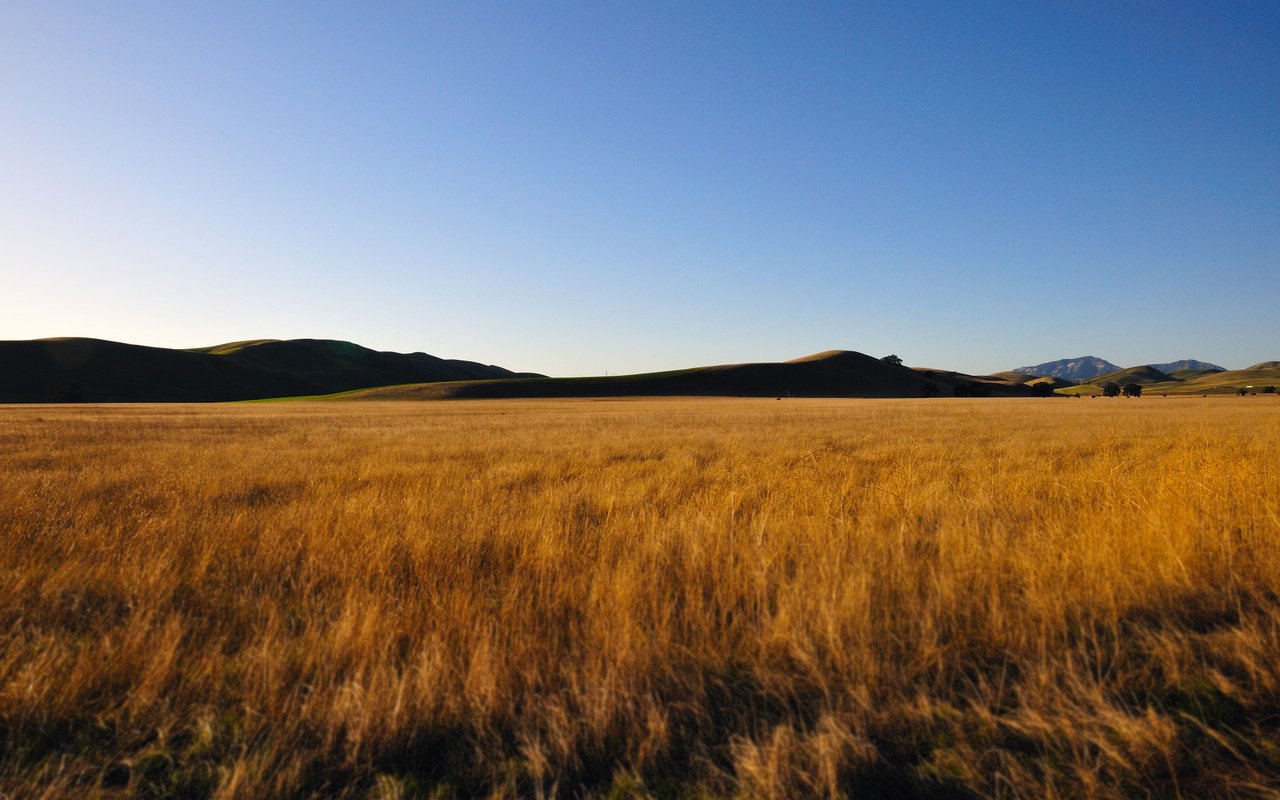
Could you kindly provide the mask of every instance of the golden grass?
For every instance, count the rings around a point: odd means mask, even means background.
[[[152,796],[238,798],[588,795],[639,796],[1275,796],[1280,778],[1280,404],[1263,397],[1219,400],[599,401],[6,408],[0,414],[0,793],[20,797]]]

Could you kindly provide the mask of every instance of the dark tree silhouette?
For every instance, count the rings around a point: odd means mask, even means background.
[[[1263,394],[1276,394],[1278,389],[1273,385],[1269,385],[1264,387],[1262,391]]]
[[[1140,397],[1142,394],[1142,385],[1135,383],[1130,383],[1124,386],[1123,391],[1124,396],[1129,397]]]
[[[897,366],[901,366],[903,364],[903,360],[895,354],[883,356],[881,360],[886,363]]]
[[[940,393],[939,386],[935,383],[931,382],[927,382],[921,386],[921,396],[927,398],[934,398],[939,397]]]
[[[1054,392],[1054,388],[1051,382],[1047,381],[1035,384],[1031,388],[1031,395],[1035,397],[1046,397],[1053,396]]]
[[[1248,396],[1248,391],[1245,387],[1238,388],[1237,394],[1240,396]]]
[[[1108,382],[1102,387],[1104,396],[1109,397],[1116,397],[1120,395],[1121,391],[1121,387],[1114,382]]]

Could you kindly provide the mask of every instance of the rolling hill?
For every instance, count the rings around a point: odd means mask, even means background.
[[[1171,377],[1181,381],[1185,381],[1227,371],[1220,369],[1203,369],[1186,368],[1169,371],[1163,370]]]
[[[379,388],[344,394],[343,399],[396,400],[661,396],[822,397],[920,397],[935,392],[942,397],[977,393],[995,396],[1028,396],[1032,390],[1022,384],[940,370],[916,369],[888,363],[861,353],[850,351],[829,351],[784,362],[720,365],[665,372],[619,376],[568,378],[513,378],[494,380],[440,383]]]
[[[1150,365],[1143,365],[1119,370],[1092,378],[1090,384],[1103,385],[1109,382],[1113,382],[1122,386],[1131,383],[1143,385],[1172,382],[1178,379]]]
[[[1194,378],[1170,383],[1156,384],[1147,387],[1147,391],[1171,394],[1233,394],[1242,388],[1260,392],[1267,386],[1280,386],[1280,362],[1265,362],[1245,369],[1210,373]]]
[[[1102,394],[1102,384],[1111,381],[1123,385],[1127,383],[1140,383],[1146,395],[1194,395],[1235,394],[1241,389],[1262,393],[1266,386],[1280,386],[1280,362],[1265,362],[1243,370],[1199,370],[1193,369],[1179,370],[1172,374],[1165,374],[1163,380],[1158,379],[1161,373],[1149,365],[1122,370],[1096,379],[1090,383],[1058,390],[1060,394]]]
[[[1015,383],[1020,383],[1024,384],[1042,377],[1033,374],[1023,373],[1011,370],[994,373],[985,377],[994,380]]]
[[[1065,375],[1039,375],[1033,371],[1078,374],[1108,362],[1091,356],[981,376],[936,369],[906,367],[853,351],[832,350],[784,362],[731,364],[623,376],[552,378],[469,361],[443,359],[424,353],[379,352],[347,341],[315,339],[256,339],[188,349],[167,349],[85,338],[65,338],[0,342],[0,403],[61,402],[208,402],[333,395],[351,399],[426,399],[669,396],[820,397],[1029,396],[1050,387],[1060,394],[1092,393],[1104,382],[1143,384],[1151,394],[1233,393],[1240,387],[1280,384],[1280,362],[1263,362],[1245,370],[1186,367],[1171,375],[1151,365],[1102,372],[1078,387]]]
[[[519,375],[504,368],[467,361],[443,359],[423,353],[404,354],[371,350],[346,341],[308,339],[292,340],[255,340],[187,350],[151,347],[87,338],[65,338],[21,341],[0,341],[0,403],[77,401],[104,402],[206,402],[322,394],[403,383],[511,378]]]
[[[1047,384],[1056,389],[1064,388],[1076,385],[1074,382],[1063,378],[1031,375],[1019,373],[1012,371],[1004,371],[981,377],[985,380],[998,381],[1024,385],[1030,387]]]

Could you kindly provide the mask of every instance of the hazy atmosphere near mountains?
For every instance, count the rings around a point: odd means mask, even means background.
[[[780,360],[835,347],[903,355],[910,364],[986,372],[1091,352],[1123,366],[1200,357],[1233,369],[1277,356],[1275,300],[1280,288],[1280,4],[1272,2],[1124,4],[603,4],[183,4],[15,2],[0,7],[0,339],[89,336],[168,347],[192,347],[255,337],[328,337],[557,375],[614,373],[742,361]]]

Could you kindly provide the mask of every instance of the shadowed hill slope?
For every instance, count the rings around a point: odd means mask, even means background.
[[[448,360],[422,353],[404,354],[374,351],[349,342],[330,340],[256,340],[188,350],[177,350],[82,338],[0,342],[0,402],[205,402],[322,394],[411,382],[478,380],[517,376],[507,369],[466,361]]]
[[[1003,371],[984,376],[990,379],[1011,383],[1025,384],[1037,379],[1040,376],[1012,371]]]
[[[256,339],[225,343],[206,347],[190,348],[185,349],[190,352],[201,352],[222,355],[230,354],[241,350],[245,348],[264,344],[280,342],[282,340],[270,339]]]
[[[1113,382],[1122,385],[1133,383],[1143,385],[1172,382],[1178,380],[1172,376],[1157,369],[1150,365],[1143,365],[1122,369],[1092,378],[1089,382],[1096,385],[1103,385],[1109,382]]]
[[[1033,387],[1043,384],[1047,384],[1054,390],[1076,386],[1075,382],[1064,378],[1033,375],[1011,371],[1003,371],[980,377],[982,380]]]
[[[512,379],[389,387],[349,393],[343,399],[392,399],[415,400],[452,399],[662,396],[821,397],[919,397],[935,391],[945,397],[977,387],[980,393],[996,396],[1027,396],[1031,391],[1020,384],[989,380],[959,373],[908,368],[852,351],[830,351],[785,362],[721,365],[666,372],[604,377]]]
[[[1225,372],[1227,370],[1215,369],[1208,369],[1186,368],[1170,371],[1166,371],[1169,376],[1180,381],[1185,381]]]

